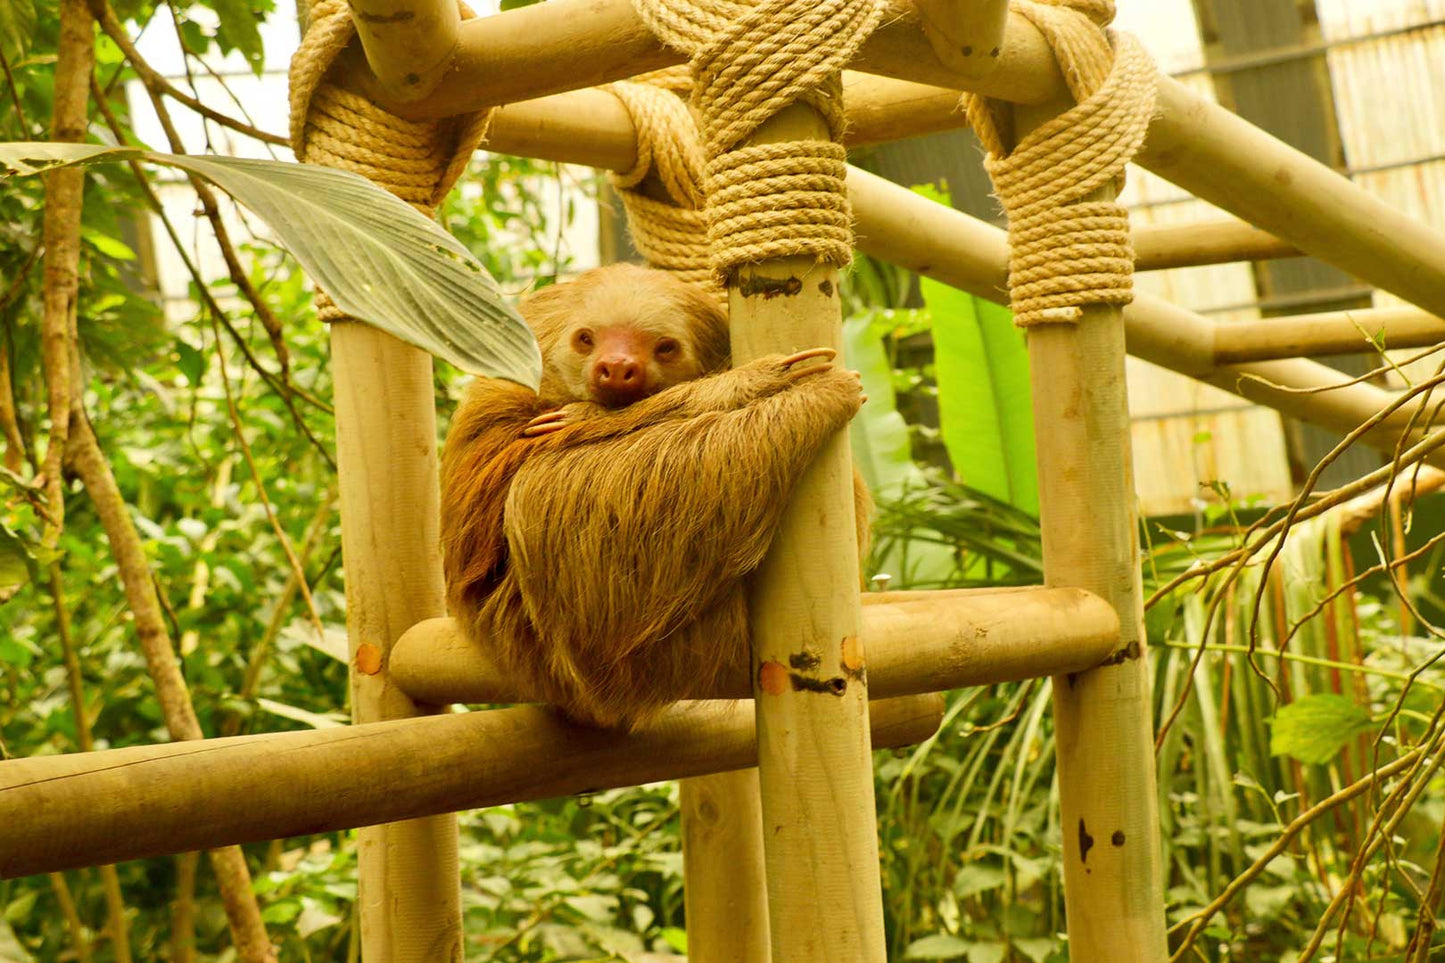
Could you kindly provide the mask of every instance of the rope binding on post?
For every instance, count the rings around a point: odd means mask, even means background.
[[[361,95],[341,87],[327,75],[356,32],[346,0],[320,0],[312,8],[307,31],[290,64],[290,139],[298,161],[357,172],[430,216],[458,180],[484,136],[493,112],[485,111],[429,122],[411,122],[388,112]],[[328,322],[348,319],[323,292],[317,289],[317,317]],[[465,19],[473,14],[464,4],[458,4]]]
[[[711,267],[704,207],[704,158],[694,118],[678,92],[691,88],[691,79],[684,66],[646,74],[637,81],[612,84],[608,89],[623,103],[636,129],[637,161],[629,172],[612,175],[611,181],[624,205],[634,244],[650,265],[668,271],[722,299],[724,292],[716,283]],[[667,199],[650,196],[641,187],[650,174]]]
[[[1126,165],[1142,145],[1154,109],[1157,75],[1151,58],[1133,35],[1106,29],[1115,14],[1113,0],[1013,0],[1013,9],[1036,25],[1050,44],[1077,105],[1023,136],[1011,150],[1012,118],[1008,107],[968,93],[962,99],[969,121],[989,154],[984,163],[1008,219],[1010,248],[1009,287],[1015,322],[1022,327],[1042,323],[1077,323],[1086,304],[1128,304],[1132,299],[1133,251],[1126,209],[1114,201],[1086,201],[1087,195],[1107,185],[1122,187]]]
[[[843,126],[840,72],[882,17],[882,0],[634,0],[638,13],[661,41],[688,54],[693,78],[692,103],[699,116],[705,161],[704,204],[713,272],[725,284],[740,265],[783,256],[805,256],[840,267],[852,259],[851,217],[844,189],[846,157],[839,140]],[[800,102],[813,107],[824,118],[831,140],[741,145],[763,124],[788,105]]]

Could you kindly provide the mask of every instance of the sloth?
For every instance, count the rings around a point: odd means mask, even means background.
[[[513,678],[581,724],[630,730],[643,726],[672,702],[709,687],[723,673],[745,671],[750,657],[746,579],[765,556],[793,486],[826,441],[850,422],[863,400],[858,374],[835,367],[832,348],[769,356],[730,369],[726,315],[708,293],[658,270],[613,264],[524,298],[520,310],[536,335],[545,365],[539,392],[499,379],[479,379],[469,386],[454,417],[442,455],[442,541],[449,607],[463,632]],[[866,537],[869,504],[866,489],[854,476],[860,538]]]

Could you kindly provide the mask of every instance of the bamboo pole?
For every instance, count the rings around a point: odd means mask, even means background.
[[[868,655],[869,695],[874,699],[1072,673],[1098,664],[1117,648],[1118,619],[1111,606],[1098,597],[1078,589],[1031,587],[1013,590],[980,589],[866,594],[862,596],[862,638]],[[539,697],[506,677],[486,656],[485,651],[460,633],[451,618],[421,621],[398,640],[390,659],[391,681],[414,698],[434,704],[490,704],[538,701]],[[747,698],[751,692],[751,677],[740,673],[720,679],[716,688],[688,693],[688,698]]]
[[[1214,331],[1214,360],[1219,364],[1286,358],[1304,355],[1346,354],[1384,349],[1428,347],[1445,341],[1445,319],[1408,306],[1317,313],[1221,324]]]
[[[1002,52],[1008,9],[1008,0],[915,0],[923,32],[939,60],[961,75],[973,78],[981,77],[996,69]]]
[[[1031,327],[1028,336],[1038,469],[1045,584],[1078,587],[1097,593],[1113,605],[1121,622],[1117,657],[1095,669],[1055,679],[1052,689],[1061,820],[1066,918],[1071,958],[1116,963],[1162,963],[1167,957],[1153,738],[1125,365],[1125,326],[1118,305],[1087,305],[1078,324],[1044,324]],[[1021,133],[1051,117],[1050,109],[1020,109],[1015,114]],[[1113,200],[1115,192],[1111,184],[1088,198]]]
[[[385,663],[393,643],[411,624],[445,611],[438,534],[438,484],[434,393],[431,356],[369,326],[352,321],[332,324],[340,510],[351,662],[351,703],[355,723],[412,717],[424,711],[390,683]],[[352,824],[370,826],[358,834],[362,948],[367,963],[433,963],[463,959],[456,818],[441,815],[382,826],[383,818],[364,818]]]
[[[867,680],[860,631],[859,583],[852,470],[846,432],[839,432],[823,449],[795,488],[768,554],[750,582],[750,608],[762,806],[773,959],[782,963],[822,963],[840,960],[883,963],[885,947],[867,708]],[[738,267],[728,286],[733,359],[739,364],[763,355],[817,346],[841,347],[841,318],[836,268],[815,263],[811,257],[784,257]],[[748,144],[828,138],[827,125],[810,106],[793,104],[759,127]]]
[[[1445,234],[1404,216],[1334,172],[1168,78],[1160,78],[1157,113],[1137,162],[1201,197],[1321,259],[1436,314],[1445,314]],[[424,102],[411,106],[411,116],[443,116],[594,85],[683,61],[681,54],[662,47],[648,32],[628,0],[555,0],[464,23],[446,81]],[[940,61],[922,30],[916,8],[904,0],[896,0],[882,26],[863,44],[854,68],[931,85],[967,90],[1021,104],[1047,103],[1066,95],[1058,65],[1038,29],[1020,14],[1010,13],[997,68],[979,77],[967,77]],[[363,91],[385,103],[385,92],[372,78],[357,77]]]
[[[1300,255],[1298,249],[1266,232],[1233,218],[1222,218],[1214,220],[1174,225],[1142,225],[1134,230],[1135,271],[1146,271],[1244,261],[1268,260]]]
[[[1369,384],[1348,384],[1349,377],[1324,365],[1296,359],[1221,366],[1215,362],[1215,333],[1220,327],[1195,313],[1142,293],[1123,311],[1129,354],[1232,392],[1296,418],[1347,433],[1389,403],[1393,395]],[[849,167],[848,186],[858,248],[868,254],[993,301],[1006,302],[1007,240],[1003,231],[859,169]],[[576,95],[568,94],[526,105],[527,123],[515,129],[505,108],[492,126],[492,147],[502,151],[621,170],[631,167],[636,152],[629,119],[600,112],[589,122],[574,114],[561,121],[552,114]],[[1406,408],[1363,438],[1366,444],[1392,453],[1410,411]]]
[[[349,82],[389,111],[414,120],[434,119],[603,84],[684,62],[681,52],[665,47],[650,32],[628,0],[551,0],[545,5],[532,5],[462,22],[444,80],[424,101],[407,102],[396,98],[356,55],[347,66],[364,68]],[[1009,15],[997,64],[970,81],[966,88],[990,96],[1026,103],[1046,102],[1064,88],[1054,56],[1040,33],[1018,14]],[[880,26],[863,45],[854,65],[862,70],[957,88],[960,75],[938,60],[923,32],[916,9],[906,0],[893,0]],[[921,57],[923,62],[894,69],[897,60]]]
[[[644,733],[626,734],[571,725],[549,710],[533,707],[429,716],[356,725],[0,761],[0,824],[8,828],[0,851],[0,877],[8,878],[106,862],[153,857],[196,849],[338,830],[399,820],[747,767],[757,760],[752,704],[743,702],[680,703]],[[881,749],[913,744],[935,733],[943,710],[942,696],[928,694],[872,704],[874,745]]]
[[[684,892],[688,963],[767,963],[772,958],[759,774],[753,767],[681,780],[679,785],[684,865]]]
[[[369,74],[391,99],[413,103],[430,95],[451,68],[452,55],[458,41],[461,18],[456,0],[348,0],[355,26]]]

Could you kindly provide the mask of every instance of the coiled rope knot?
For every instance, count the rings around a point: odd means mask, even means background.
[[[388,112],[362,96],[329,82],[327,72],[356,34],[346,0],[320,0],[312,6],[307,32],[290,63],[290,141],[298,161],[352,171],[383,187],[429,216],[462,174],[485,133],[493,112],[485,111],[432,122],[411,122]],[[347,318],[319,288],[317,292],[317,316],[328,322]],[[459,2],[463,18],[471,17],[471,10]]]
[[[692,84],[685,68],[670,68],[631,82],[616,83],[609,88],[628,111],[636,128],[637,159],[631,171],[613,175],[611,180],[625,207],[634,245],[651,265],[671,272],[686,281],[698,284],[720,298],[726,293],[716,285],[711,266],[704,207],[704,158],[695,124],[686,103],[673,91]],[[650,173],[662,188],[667,199],[650,196],[639,188]]]
[[[1126,209],[1112,201],[1084,200],[1088,195],[1108,185],[1122,187],[1126,165],[1142,144],[1154,109],[1157,77],[1152,60],[1133,36],[1104,28],[1113,18],[1112,0],[1014,0],[1014,9],[1035,24],[1049,41],[1077,105],[1024,136],[1010,152],[1004,141],[999,106],[972,94],[962,98],[970,122],[989,154],[984,163],[1008,219],[1010,247],[1009,288],[1015,320],[1018,325],[1079,321],[1084,304],[1126,304],[1132,300],[1133,252]]]
[[[882,13],[882,0],[707,0],[633,0],[641,16],[661,41],[688,53],[694,79],[692,101],[700,117],[704,167],[705,212],[714,273],[725,282],[739,265],[776,257],[801,255],[838,266],[850,262],[852,245],[851,218],[844,190],[845,154],[839,143],[843,120],[839,72],[878,23]],[[783,108],[801,101],[821,113],[832,141],[794,141],[738,146]]]

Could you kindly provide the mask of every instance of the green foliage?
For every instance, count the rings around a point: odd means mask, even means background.
[[[1273,718],[1270,748],[1273,755],[1288,755],[1306,763],[1321,765],[1328,763],[1340,753],[1351,738],[1372,729],[1375,724],[1368,711],[1349,697],[1333,693],[1314,693],[1302,697],[1280,708]]]
[[[923,296],[931,315],[936,358],[942,435],[963,483],[1036,517],[1039,509],[1028,358],[1023,333],[1014,326],[1010,310],[926,278],[921,281]]]
[[[71,144],[25,143],[0,146],[0,163],[13,173],[27,175],[65,167],[135,159],[172,166],[203,176],[260,215],[307,272],[347,312],[472,373],[505,378],[534,388],[540,379],[541,360],[531,333],[516,311],[502,299],[493,280],[461,243],[406,203],[354,173],[329,168],[232,157],[198,157]],[[111,255],[118,249],[134,257],[120,242],[105,241]]]

